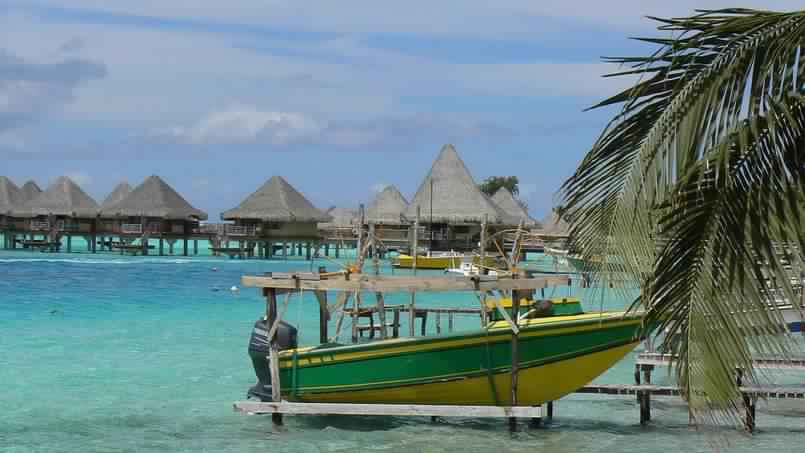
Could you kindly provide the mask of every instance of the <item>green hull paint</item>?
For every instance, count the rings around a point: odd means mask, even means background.
[[[282,393],[292,399],[308,393],[349,391],[419,384],[444,379],[476,376],[486,374],[490,368],[496,373],[511,367],[511,331],[507,329],[495,329],[488,332],[482,331],[469,334],[422,338],[406,341],[388,341],[357,345],[330,347],[301,352],[295,358],[283,358],[281,371]],[[521,329],[519,353],[520,369],[559,361],[633,342],[639,331],[639,323],[635,317],[616,319],[550,323]],[[558,332],[567,328],[583,328],[598,325],[592,330]],[[486,337],[482,343],[466,345],[461,340],[471,341]],[[369,357],[339,358],[352,353]],[[533,332],[546,332],[541,336],[527,336]],[[625,325],[621,322],[627,319],[635,321]],[[399,348],[407,348],[401,352],[390,351]],[[415,345],[417,350],[406,350]]]

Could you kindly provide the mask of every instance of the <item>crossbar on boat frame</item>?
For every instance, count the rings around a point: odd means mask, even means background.
[[[250,414],[294,414],[317,415],[356,415],[458,417],[501,418],[519,417],[528,418],[539,418],[543,416],[542,406],[480,406],[446,405],[375,404],[336,403],[272,402],[241,401],[233,404],[234,411]]]
[[[263,288],[317,290],[395,292],[432,292],[467,291],[518,290],[540,289],[552,286],[569,285],[569,277],[561,277],[555,276],[549,277],[509,279],[484,276],[464,277],[382,276],[359,274],[352,274],[349,278],[345,275],[319,279],[306,279],[302,277],[282,278],[274,278],[270,276],[243,276],[241,280],[244,286]]]

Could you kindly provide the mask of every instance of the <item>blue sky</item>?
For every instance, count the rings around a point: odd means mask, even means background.
[[[20,184],[33,177],[42,187],[58,175],[69,174],[99,201],[123,178],[134,185],[150,174],[159,174],[213,218],[239,202],[272,175],[282,174],[319,207],[365,203],[383,184],[396,184],[410,199],[443,143],[453,143],[478,181],[493,175],[517,175],[532,215],[542,217],[553,205],[553,195],[603,129],[612,111],[582,111],[629,81],[600,77],[619,68],[602,65],[600,57],[641,54],[651,50],[627,37],[658,35],[645,15],[668,16],[687,14],[697,8],[751,6],[783,10],[800,8],[797,2],[785,0],[760,2],[617,0],[607,2],[446,0],[397,2],[355,1],[196,0],[192,2],[157,0],[0,0],[0,171]]]

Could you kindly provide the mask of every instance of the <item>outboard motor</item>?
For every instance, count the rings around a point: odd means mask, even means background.
[[[248,396],[254,396],[262,400],[271,400],[271,383],[269,363],[268,357],[270,353],[270,345],[268,339],[268,332],[270,327],[265,319],[261,319],[255,322],[251,335],[248,347],[248,353],[252,361],[258,381],[256,385],[249,389]],[[297,329],[284,321],[280,321],[275,337],[279,351],[280,350],[292,349],[297,347]]]

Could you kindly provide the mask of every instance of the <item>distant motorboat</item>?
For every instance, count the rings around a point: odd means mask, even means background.
[[[459,267],[455,268],[449,268],[445,270],[445,273],[467,276],[473,276],[480,275],[482,268],[473,262],[468,260],[466,260],[461,262]],[[497,276],[499,271],[488,269],[486,275]]]

